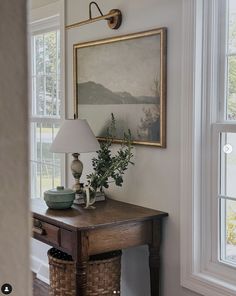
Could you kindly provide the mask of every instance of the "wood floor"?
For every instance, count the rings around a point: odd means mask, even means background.
[[[49,286],[41,281],[35,278],[35,277],[34,275],[33,282],[33,296],[49,296]]]

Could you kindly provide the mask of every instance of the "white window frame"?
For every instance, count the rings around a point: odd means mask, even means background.
[[[224,22],[219,23],[224,17],[225,13],[223,0],[183,0],[183,36],[181,114],[181,209],[180,218],[181,240],[181,285],[189,289],[206,296],[236,296],[236,274],[235,269],[219,261],[218,245],[219,239],[217,212],[218,213],[217,185],[218,179],[218,136],[221,131],[236,131],[236,125],[217,123],[217,118],[221,118],[217,111],[219,102],[214,99],[225,91],[219,87],[221,77],[216,73],[221,73],[224,68],[224,61],[219,62],[220,53],[223,48],[218,46],[219,42],[225,34]]]
[[[29,109],[30,119],[30,123],[35,122],[34,119],[37,119],[37,123],[61,123],[65,118],[65,105],[66,107],[65,100],[65,28],[65,4],[64,0],[60,0],[53,3],[30,11],[30,15],[29,46],[29,53],[31,48],[31,35],[38,34],[50,31],[56,29],[60,31],[60,61],[61,65],[60,70],[60,79],[61,101],[61,119],[50,118],[46,118],[38,116],[31,117],[32,111],[32,99],[29,104],[30,111]],[[61,177],[62,185],[67,185],[66,172],[66,159],[65,155],[61,155]],[[32,75],[32,71],[30,67],[29,73],[29,77],[33,76]],[[31,54],[28,63],[31,64]]]

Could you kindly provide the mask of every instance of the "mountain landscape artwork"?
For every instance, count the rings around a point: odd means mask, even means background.
[[[107,128],[111,123],[111,113],[114,114],[116,121],[116,141],[122,139],[125,132],[130,129],[134,144],[152,145],[159,147],[165,147],[165,89],[166,85],[165,80],[165,29],[157,29],[151,31],[129,35],[122,38],[116,38],[93,42],[86,44],[78,44],[73,47],[76,52],[75,68],[76,66],[76,96],[75,100],[78,105],[78,114],[79,118],[87,119],[95,135],[100,139],[106,137]]]

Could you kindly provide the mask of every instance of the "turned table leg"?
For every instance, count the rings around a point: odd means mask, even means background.
[[[160,296],[160,252],[161,232],[161,221],[159,220],[153,220],[152,238],[152,242],[149,246],[149,258],[150,278],[151,292],[151,296]]]

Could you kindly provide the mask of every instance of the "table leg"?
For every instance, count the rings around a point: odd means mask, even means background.
[[[149,258],[150,278],[151,292],[151,296],[160,296],[160,252],[161,232],[161,221],[159,220],[153,220],[152,238],[152,242],[149,246]]]
[[[76,296],[86,296],[87,284],[87,263],[88,262],[84,261],[76,264]]]
[[[75,235],[75,246],[76,246],[74,254],[74,258],[76,262],[76,296],[86,296],[87,286],[87,269],[89,257],[88,254],[88,239],[86,233],[87,232],[77,232]]]

